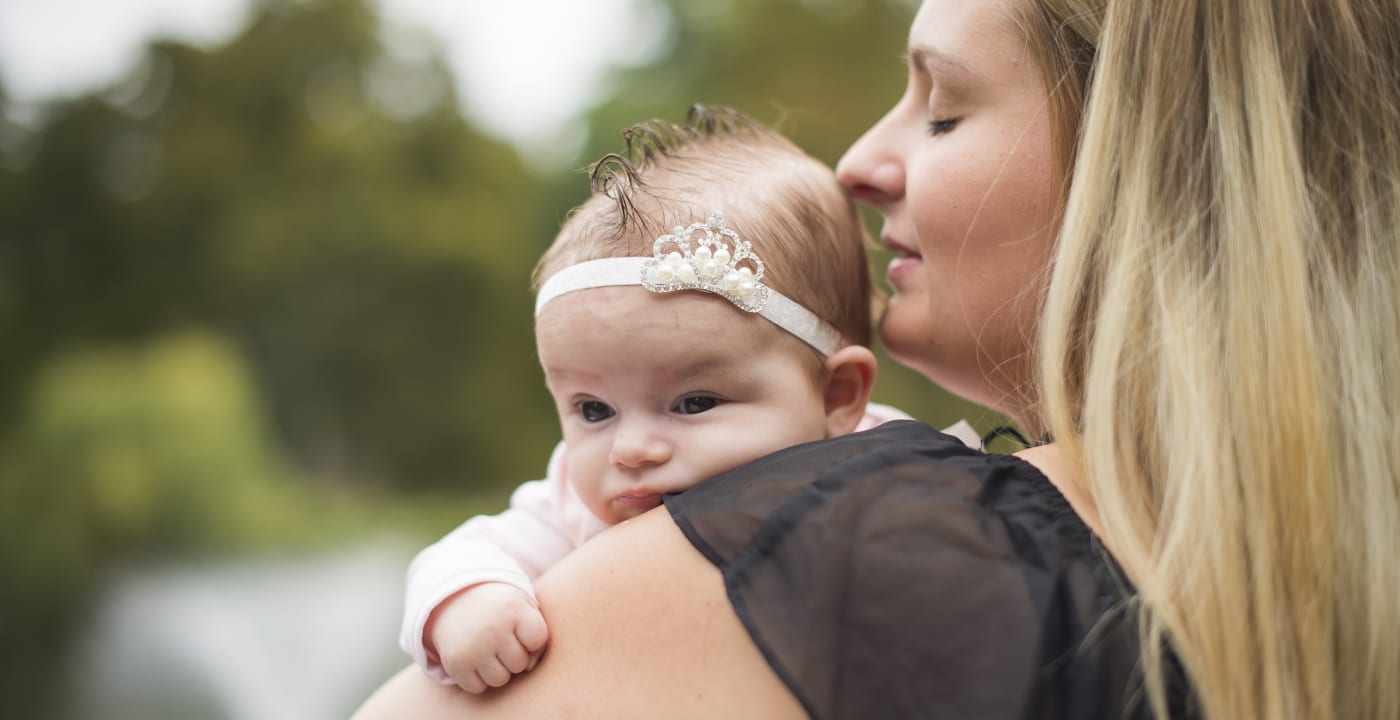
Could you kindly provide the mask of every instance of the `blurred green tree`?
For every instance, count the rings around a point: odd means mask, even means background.
[[[85,607],[100,576],[116,562],[139,557],[206,554],[211,551],[270,549],[315,532],[325,522],[307,521],[312,503],[282,464],[264,432],[263,415],[245,365],[229,342],[206,331],[183,331],[140,345],[127,344],[53,356],[34,380],[23,422],[0,445],[0,567],[9,581],[0,584],[0,683],[9,709],[19,717],[51,717],[44,705],[64,679],[59,667],[73,616]]]
[[[360,2],[269,3],[241,38],[211,53],[173,44],[156,44],[134,77],[110,93],[56,108],[35,141],[39,148],[28,165],[1,184],[7,229],[0,235],[0,257],[21,270],[0,280],[0,425],[10,426],[30,378],[56,350],[93,342],[134,341],[189,323],[206,324],[233,338],[249,355],[284,450],[319,483],[389,483],[408,488],[520,477],[538,471],[556,430],[533,366],[528,276],[535,257],[548,242],[558,215],[538,208],[536,187],[509,146],[473,131],[460,116],[442,63],[394,57],[379,45],[376,19]]]
[[[558,433],[533,358],[528,273],[559,219],[539,207],[536,186],[510,146],[476,132],[461,118],[439,55],[397,58],[379,43],[377,18],[359,2],[264,2],[246,33],[212,52],[170,43],[154,44],[133,76],[109,91],[51,107],[36,130],[0,125],[0,478],[0,593],[0,686],[15,717],[47,717],[67,632],[102,572],[123,560],[286,546],[334,520],[325,509],[346,490],[500,487],[539,472]]]

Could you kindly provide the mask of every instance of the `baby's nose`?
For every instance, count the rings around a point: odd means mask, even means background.
[[[671,443],[660,434],[640,423],[635,423],[619,429],[614,440],[609,460],[615,467],[637,469],[645,466],[662,464],[669,460],[671,455]]]

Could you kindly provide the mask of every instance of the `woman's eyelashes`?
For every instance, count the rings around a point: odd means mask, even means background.
[[[588,423],[595,423],[603,421],[612,417],[615,415],[615,410],[610,406],[605,403],[594,400],[584,400],[575,403],[575,407],[581,418]]]
[[[936,119],[931,121],[928,125],[929,135],[936,137],[947,133],[955,128],[960,119],[958,118],[952,118],[948,119]]]
[[[677,403],[673,411],[682,414],[699,414],[710,410],[721,404],[720,398],[708,395],[695,395],[681,398]]]

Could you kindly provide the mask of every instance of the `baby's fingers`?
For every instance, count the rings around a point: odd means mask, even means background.
[[[457,681],[459,686],[465,691],[472,694],[481,694],[489,688],[476,672],[473,670],[453,675],[453,679]]]
[[[503,643],[497,652],[496,659],[508,670],[512,673],[520,673],[526,669],[530,660],[530,653],[512,636],[507,642]]]
[[[477,673],[484,684],[490,687],[497,688],[504,686],[509,682],[512,676],[512,672],[506,668],[498,658],[492,656],[481,661],[477,669]]]
[[[544,618],[538,609],[533,606],[525,606],[520,611],[515,628],[515,636],[528,652],[533,655],[537,655],[544,647],[548,640],[548,630]]]

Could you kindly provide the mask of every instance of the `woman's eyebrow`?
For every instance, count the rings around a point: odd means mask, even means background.
[[[974,74],[967,66],[957,59],[930,46],[920,45],[910,46],[908,53],[908,60],[911,66],[920,68],[930,75],[949,76],[956,78],[969,78]]]

